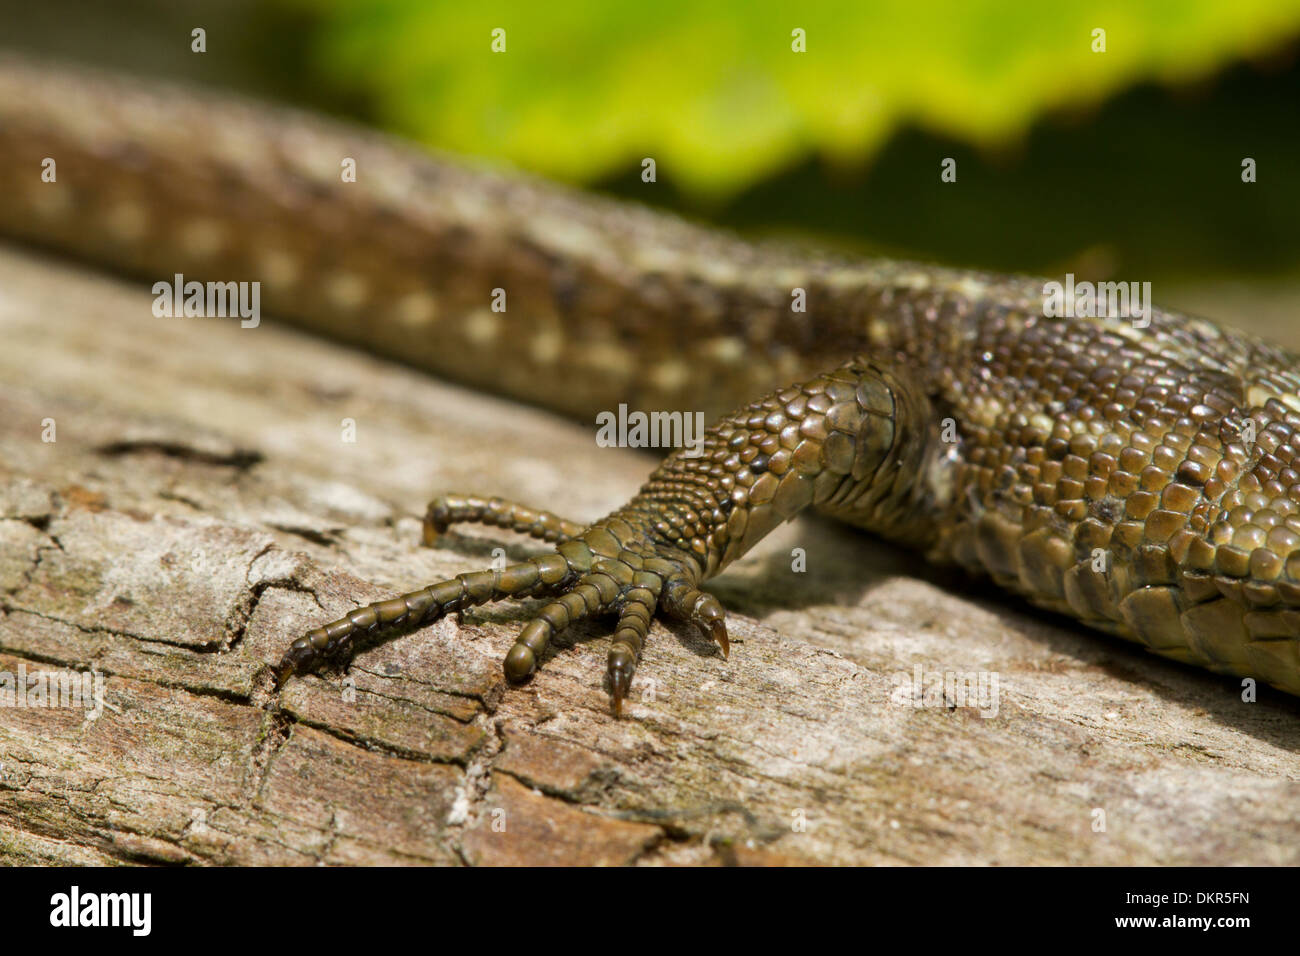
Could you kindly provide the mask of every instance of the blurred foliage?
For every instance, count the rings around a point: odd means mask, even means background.
[[[1037,119],[1012,148],[989,150],[912,127],[900,128],[866,165],[852,170],[834,170],[812,157],[707,208],[710,220],[749,233],[801,234],[818,246],[836,240],[851,251],[926,258],[1001,271],[1055,274],[1070,271],[1096,279],[1136,275],[1164,279],[1295,273],[1300,261],[1300,137],[1300,43],[1266,63],[1237,63],[1216,73],[1211,82],[1175,89],[1147,81],[1120,92],[1093,110],[1051,113]],[[597,184],[604,191],[698,215],[696,196],[676,191],[670,181],[648,187],[631,168]],[[959,172],[955,185],[940,182],[939,157],[955,157]],[[1258,161],[1258,182],[1242,183],[1241,162],[1246,155]]]
[[[375,120],[415,138],[461,152],[492,156],[558,178],[585,183],[615,174],[650,154],[679,189],[698,198],[726,198],[812,156],[841,167],[858,167],[902,126],[984,148],[1018,138],[1044,110],[1086,106],[1138,81],[1177,82],[1204,76],[1226,61],[1268,49],[1300,28],[1300,0],[832,0],[804,4],[763,0],[657,0],[653,3],[618,3],[607,0],[503,0],[280,0],[288,9],[317,16],[320,31],[307,52],[314,69],[345,89],[367,95]],[[807,53],[791,52],[793,29],[805,30]],[[506,52],[491,52],[493,29],[506,30]],[[1106,29],[1106,52],[1094,54],[1092,30]]]
[[[0,0],[0,45],[230,89],[417,134],[430,142],[576,179],[592,187],[756,234],[804,237],[816,244],[1000,270],[1115,278],[1197,282],[1300,273],[1300,28],[1292,0],[1223,2],[1223,9],[1197,1],[1082,4],[1049,0],[964,1],[945,8],[904,4],[778,9],[766,0],[730,4],[546,5],[327,0]],[[209,29],[208,53],[192,55],[188,33],[197,22]],[[808,53],[789,53],[791,23],[808,31]],[[649,154],[659,159],[657,183],[641,182],[639,160]],[[1242,184],[1239,165],[1246,155],[1258,160],[1258,183]],[[1106,26],[1107,54],[1090,53],[1092,24]],[[939,182],[940,158],[957,159],[958,183]],[[507,28],[507,54],[490,53],[490,29]],[[739,95],[748,70],[750,96]]]

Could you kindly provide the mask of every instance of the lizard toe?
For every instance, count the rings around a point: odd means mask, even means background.
[[[729,657],[730,645],[726,625],[726,612],[720,601],[712,595],[698,589],[685,577],[673,580],[665,587],[661,607],[669,617],[694,625],[708,638],[716,642],[724,659]]]

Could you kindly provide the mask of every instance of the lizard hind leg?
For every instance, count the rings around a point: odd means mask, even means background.
[[[606,669],[614,714],[620,713],[656,609],[701,628],[727,655],[729,644],[722,604],[698,587],[752,547],[776,526],[812,505],[875,530],[921,537],[929,522],[922,477],[931,443],[932,417],[926,394],[915,388],[906,372],[859,357],[804,383],[775,391],[707,428],[701,449],[680,449],[670,454],[631,501],[586,529],[550,514],[498,500],[452,496],[435,500],[426,519],[426,534],[435,537],[456,521],[476,521],[520,531],[554,543],[554,552],[505,569],[471,573],[356,611],[295,641],[280,664],[280,678],[312,666],[323,656],[348,649],[354,636],[383,626],[426,624],[446,613],[508,597],[552,597],[521,630],[503,663],[505,678],[518,684],[535,673],[555,635],[573,622],[605,612],[618,615]]]

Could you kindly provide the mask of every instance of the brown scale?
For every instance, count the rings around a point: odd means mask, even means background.
[[[431,542],[453,522],[479,521],[544,539],[555,551],[502,570],[475,571],[353,612],[297,640],[279,664],[281,678],[350,649],[357,636],[513,596],[546,599],[505,658],[506,677],[523,681],[542,663],[556,633],[581,618],[608,613],[615,621],[607,673],[616,711],[626,697],[655,612],[692,622],[727,649],[723,607],[699,585],[807,507],[980,573],[1028,599],[1181,660],[1300,692],[1300,362],[1289,352],[1191,317],[1156,310],[1146,330],[1115,320],[1045,319],[1042,281],[879,260],[852,261],[751,244],[649,211],[510,176],[475,170],[363,130],[222,97],[0,57],[0,231],[143,276],[262,280],[266,311],[438,374],[583,418],[615,407],[732,412],[708,430],[702,457],[673,453],[626,506],[588,527],[496,498],[445,496],[430,504],[424,537]],[[357,160],[358,182],[343,184],[337,174],[343,156]],[[185,242],[199,227],[216,228],[215,248]],[[486,313],[492,288],[508,291],[507,312]],[[58,160],[58,183],[40,182],[42,158]],[[806,290],[808,312],[790,311],[792,289]]]

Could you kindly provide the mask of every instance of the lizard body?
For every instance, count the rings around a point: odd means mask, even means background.
[[[638,409],[698,409],[716,417],[699,458],[675,451],[625,507],[588,527],[498,499],[442,497],[429,506],[427,538],[464,519],[513,528],[554,543],[556,552],[504,569],[469,573],[354,612],[297,640],[278,667],[281,678],[349,648],[357,635],[510,596],[548,597],[505,659],[511,681],[531,675],[556,632],[583,616],[617,615],[607,677],[618,710],[656,610],[695,623],[727,649],[723,608],[698,586],[806,507],[991,577],[1005,589],[1174,659],[1300,691],[1300,361],[1288,351],[1196,318],[1154,308],[1144,329],[1123,318],[1047,318],[1041,281],[886,261],[850,261],[758,246],[660,214],[492,171],[476,170],[343,124],[187,90],[40,65],[0,56],[0,231],[151,278],[258,279],[269,312],[445,376],[583,418],[625,402]],[[55,182],[40,176],[46,158],[57,161]],[[339,176],[344,161],[355,161],[355,183]],[[506,295],[505,311],[490,308],[497,289]],[[790,307],[796,290],[807,299],[804,313]]]

